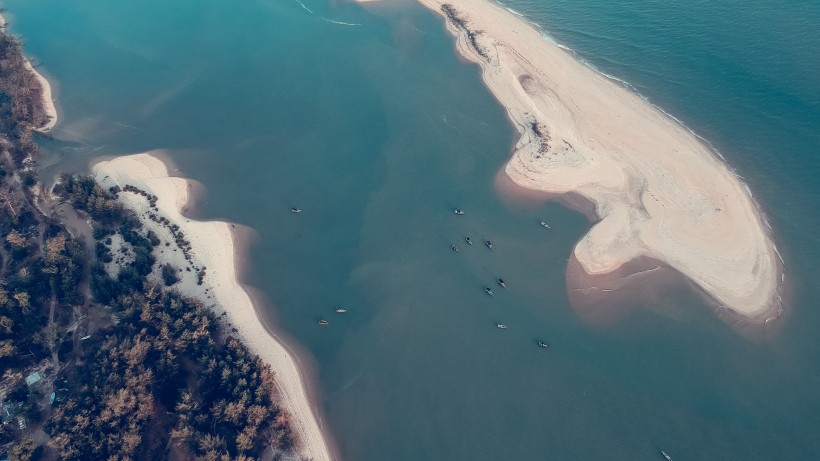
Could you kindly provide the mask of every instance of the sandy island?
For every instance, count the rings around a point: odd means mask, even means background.
[[[684,276],[711,299],[719,314],[727,319],[762,325],[782,313],[783,264],[770,235],[770,229],[747,187],[709,146],[670,116],[579,61],[571,53],[544,38],[535,26],[499,5],[486,0],[419,0],[422,4],[445,17],[448,29],[457,37],[457,49],[464,57],[480,65],[485,83],[506,110],[521,136],[508,163],[496,180],[501,193],[560,200],[588,214],[595,224],[573,249],[567,280],[571,298],[583,304],[586,297],[598,302],[605,293],[624,288],[628,276],[652,272],[663,265]]]
[[[147,228],[155,231],[162,241],[175,242],[167,226],[150,220],[149,213],[163,216],[179,227],[191,244],[191,260],[187,261],[183,253],[171,246],[155,253],[159,264],[169,262],[179,268],[192,267],[192,272],[181,271],[181,280],[175,287],[184,294],[201,300],[206,304],[214,303],[218,314],[225,312],[228,320],[238,331],[239,336],[252,352],[258,354],[274,371],[283,408],[291,414],[294,433],[301,456],[316,461],[328,461],[332,459],[327,445],[308,397],[297,362],[284,346],[265,329],[247,292],[237,279],[234,225],[217,221],[198,221],[185,217],[183,213],[191,198],[193,184],[185,179],[169,176],[167,166],[151,152],[115,158],[95,164],[92,168],[98,182],[105,187],[131,185],[158,197],[156,205],[160,212],[152,211],[145,197],[135,193],[122,191],[119,199],[127,207],[135,211]],[[197,285],[196,269],[205,267],[206,271],[203,285]]]

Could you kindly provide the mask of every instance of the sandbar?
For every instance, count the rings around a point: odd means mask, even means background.
[[[592,208],[593,225],[575,246],[571,257],[586,279],[567,289],[595,291],[597,278],[616,273],[630,261],[657,261],[672,268],[708,297],[716,309],[732,312],[749,322],[762,324],[777,317],[783,310],[784,263],[774,244],[770,227],[747,186],[713,148],[672,117],[628,89],[587,66],[568,51],[544,37],[537,27],[497,3],[485,0],[418,0],[421,4],[444,16],[449,30],[455,35],[458,53],[480,66],[485,84],[506,110],[520,137],[500,175],[516,186],[502,188],[504,193],[540,194],[544,199],[556,199]]]
[[[175,242],[167,226],[151,220],[150,213],[167,218],[171,225],[176,224],[184,234],[184,238],[191,242],[190,260],[186,260],[182,251],[173,251],[174,245],[167,247],[161,245],[155,252],[159,264],[169,262],[178,268],[193,267],[206,269],[202,285],[197,283],[196,271],[180,271],[181,281],[174,285],[181,293],[202,300],[205,305],[212,305],[218,314],[224,313],[242,340],[257,355],[274,370],[281,405],[290,415],[298,450],[303,458],[318,461],[328,461],[332,459],[325,436],[320,428],[317,415],[309,400],[304,378],[294,356],[264,326],[247,291],[239,281],[237,274],[236,225],[219,221],[200,221],[188,218],[184,214],[192,199],[194,183],[182,178],[170,176],[166,165],[159,157],[162,153],[155,151],[103,160],[93,165],[92,170],[98,182],[105,188],[130,185],[158,197],[156,204],[158,211],[152,210],[146,198],[133,192],[120,192],[119,199],[125,206],[137,213],[146,228],[155,231],[162,241]]]

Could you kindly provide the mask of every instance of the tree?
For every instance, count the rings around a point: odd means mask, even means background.
[[[163,282],[167,287],[173,285],[179,281],[179,278],[177,274],[178,269],[169,263],[161,265],[161,274]]]
[[[26,438],[10,448],[8,452],[8,461],[28,461],[34,458],[35,453],[37,449],[37,446],[33,440]]]
[[[13,357],[16,353],[16,349],[11,340],[2,340],[0,343],[0,359],[9,357]]]

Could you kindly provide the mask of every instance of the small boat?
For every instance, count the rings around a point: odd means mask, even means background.
[[[507,286],[504,280],[500,278],[498,280],[497,278],[497,283],[503,288],[507,288]]]
[[[460,250],[454,243],[452,246],[451,244],[451,249],[455,252],[460,252]]]
[[[489,288],[485,288],[485,291],[488,295],[493,296],[493,291]]]
[[[292,207],[291,210],[291,212],[296,213],[300,213],[302,210],[298,208],[294,207]]]
[[[548,229],[550,229],[550,226],[544,221],[540,221],[540,225],[545,228]]]
[[[464,215],[464,211],[459,209],[454,209],[453,212],[456,215]]]
[[[660,451],[660,452],[665,459],[667,461],[672,461],[671,455],[670,457],[665,451],[661,450]]]
[[[335,312],[338,313],[346,313],[347,311],[346,309],[342,308],[339,308],[335,309]]]
[[[328,325],[329,323],[329,321],[325,319],[320,319],[318,323],[323,326]]]
[[[472,245],[473,243],[470,237],[467,237],[466,236],[465,241],[468,245]]]
[[[539,347],[547,349],[550,348],[550,345],[540,340],[538,340],[537,343]]]
[[[505,324],[499,323],[495,326],[497,326],[497,328],[502,329],[507,329],[507,326]]]
[[[491,241],[487,240],[486,239],[485,244],[489,249],[493,249],[493,245]]]

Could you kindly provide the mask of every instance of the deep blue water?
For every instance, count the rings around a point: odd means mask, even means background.
[[[7,0],[13,32],[24,35],[26,49],[58,83],[63,118],[52,139],[43,141],[47,175],[58,169],[82,169],[91,157],[165,148],[186,175],[203,182],[209,192],[198,209],[201,216],[222,218],[252,226],[261,239],[253,246],[250,279],[271,300],[266,319],[294,342],[309,363],[325,419],[345,460],[658,459],[660,447],[677,459],[814,459],[820,457],[820,357],[817,268],[820,218],[820,88],[819,84],[820,6],[817,2],[708,1],[515,1],[507,4],[543,25],[549,35],[603,72],[623,80],[713,144],[748,181],[772,223],[795,290],[794,304],[780,337],[760,344],[744,339],[689,296],[677,293],[603,331],[584,326],[569,306],[564,287],[565,259],[589,225],[582,216],[558,206],[515,207],[498,198],[491,179],[506,160],[516,136],[504,113],[482,85],[477,67],[459,61],[441,19],[412,2],[367,7],[326,0],[185,1]],[[349,307],[349,315],[320,330],[315,322],[339,304]],[[510,288],[489,299],[481,290],[503,275]],[[468,234],[478,243],[455,254],[448,247]],[[554,346],[547,354],[533,345],[536,338],[547,338]],[[479,245],[484,237],[496,242],[492,253]],[[541,218],[553,224],[548,234],[536,223]],[[460,218],[449,213],[454,206],[469,211]],[[292,205],[305,210],[297,216],[287,212]],[[503,332],[493,326],[500,320],[510,327]]]

